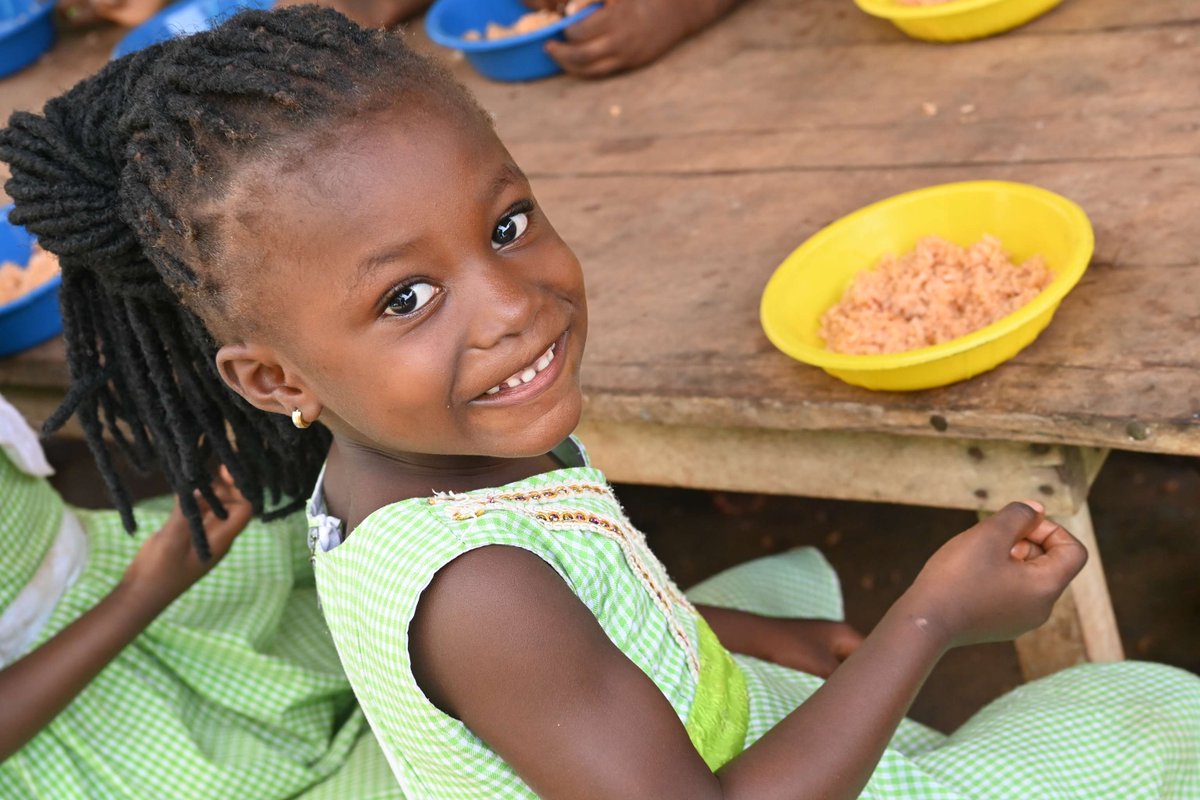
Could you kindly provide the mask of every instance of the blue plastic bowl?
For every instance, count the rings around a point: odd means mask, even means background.
[[[0,77],[14,73],[33,63],[52,46],[55,38],[55,31],[52,13],[55,3],[51,0],[40,2],[36,0],[0,0]]]
[[[426,15],[425,26],[430,39],[442,46],[463,52],[470,64],[485,77],[500,81],[530,81],[560,73],[562,68],[545,53],[544,44],[551,39],[565,40],[564,30],[597,10],[599,6],[593,5],[544,28],[521,35],[495,40],[469,40],[462,37],[470,30],[483,32],[489,22],[510,25],[530,10],[521,0],[437,0]]]
[[[274,0],[182,0],[161,11],[140,25],[134,28],[119,41],[111,57],[116,59],[168,39],[208,30],[242,10],[268,10],[274,5]]]
[[[28,348],[54,337],[63,331],[58,299],[61,276],[56,276],[49,281],[23,296],[7,304],[0,304],[0,356],[6,356]],[[8,223],[8,214],[14,208],[11,204],[0,208],[0,262],[11,261],[26,266],[31,255],[34,239],[24,228]]]

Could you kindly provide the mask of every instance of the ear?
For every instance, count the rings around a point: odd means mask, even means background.
[[[255,407],[268,412],[291,416],[296,409],[300,410],[304,420],[310,423],[317,419],[322,409],[321,405],[296,374],[282,365],[271,347],[251,343],[223,345],[216,354],[216,364],[220,375],[228,386]]]

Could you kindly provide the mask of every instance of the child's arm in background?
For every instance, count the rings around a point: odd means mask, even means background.
[[[129,644],[183,592],[208,572],[228,551],[235,537],[246,527],[251,515],[251,507],[224,472],[213,488],[228,513],[226,520],[219,519],[202,498],[198,498],[213,558],[201,563],[192,546],[189,526],[177,504],[166,523],[142,545],[118,586],[93,608],[34,651],[0,671],[0,708],[4,708],[4,724],[0,726],[0,761],[7,759],[43,729]]]
[[[729,608],[697,605],[697,609],[725,648],[732,651],[826,678],[860,646],[864,637],[847,623],[821,619],[769,617]]]
[[[504,547],[485,547],[460,557],[441,570],[421,599],[410,633],[414,673],[431,700],[466,724],[514,768],[542,798],[654,797],[663,800],[782,800],[786,798],[855,799],[869,779],[891,737],[934,664],[947,649],[963,644],[1009,639],[1045,621],[1055,600],[1086,561],[1086,552],[1074,538],[1028,505],[1013,504],[947,543],[931,559],[913,584],[860,646],[811,698],[714,776],[693,747],[675,711],[649,677],[612,644],[593,616],[548,565],[526,551]]]
[[[742,0],[606,0],[601,8],[565,31],[567,42],[550,41],[545,50],[569,73],[582,77],[597,78],[643,66],[657,59],[683,40],[699,32],[732,10]],[[547,8],[554,8],[561,4],[555,0],[534,0],[533,4]]]

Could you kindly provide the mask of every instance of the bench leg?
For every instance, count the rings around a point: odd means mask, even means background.
[[[1073,515],[1053,517],[1076,536],[1089,551],[1089,559],[1085,567],[1068,588],[1055,606],[1047,623],[1017,639],[1016,646],[1022,672],[1027,680],[1032,680],[1085,661],[1097,662],[1120,661],[1124,656],[1088,505],[1084,502]]]

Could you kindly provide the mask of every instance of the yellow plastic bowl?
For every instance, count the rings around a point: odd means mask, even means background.
[[[822,369],[848,383],[876,390],[904,391],[926,389],[965,380],[996,367],[1031,343],[1050,321],[1061,300],[1082,277],[1093,253],[1094,234],[1087,216],[1078,205],[1050,191],[1030,185],[995,181],[975,181],[934,186],[888,198],[843,217],[809,238],[777,268],[765,288],[760,307],[761,324],[771,342],[790,357]],[[937,235],[966,247],[987,234],[995,235],[1017,264],[1040,253],[1054,276],[1052,283],[1028,304],[995,323],[954,340],[921,349],[886,355],[850,355],[828,351],[818,333],[821,314],[840,300],[856,272],[874,267],[885,253],[906,254],[924,236]]]
[[[910,6],[891,0],[854,0],[859,8],[868,14],[889,20],[911,37],[927,41],[952,42],[983,38],[1001,33],[1024,24],[1057,6],[1063,0],[956,0],[924,6]]]

